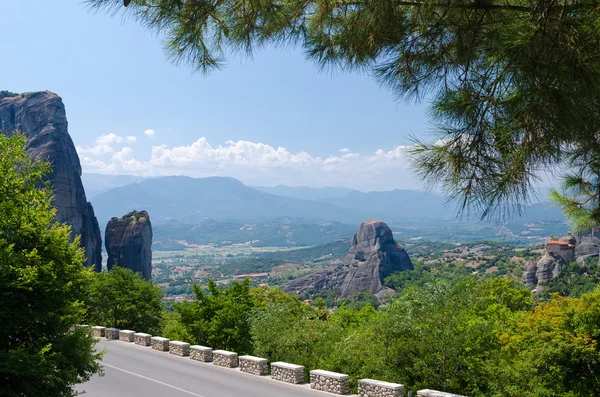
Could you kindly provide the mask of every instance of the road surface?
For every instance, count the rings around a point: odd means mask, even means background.
[[[111,341],[102,339],[96,347],[107,349],[103,361],[105,376],[95,376],[87,383],[79,385],[76,389],[81,392],[85,391],[84,397],[242,397],[321,397],[332,396],[332,394],[311,390],[308,385],[295,385],[273,380],[269,377],[252,375],[242,372],[237,368],[232,369],[215,366],[211,363],[198,362],[187,357],[180,357],[146,347],[119,341]]]

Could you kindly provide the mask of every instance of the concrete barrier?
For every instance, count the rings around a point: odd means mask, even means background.
[[[205,362],[212,362],[213,359],[212,348],[204,346],[196,345],[192,345],[194,346],[190,346],[190,358],[194,360]]]
[[[310,386],[312,389],[324,391],[336,394],[348,394],[349,392],[348,375],[324,370],[312,370],[310,373]]]
[[[241,371],[261,376],[268,374],[268,360],[266,359],[253,356],[246,355],[239,357],[239,367]]]
[[[121,330],[114,328],[106,328],[105,331],[105,335],[106,339],[112,340],[116,340],[119,339],[119,331]]]
[[[189,356],[190,352],[190,344],[185,342],[177,341],[170,341],[169,344],[169,350],[170,354],[172,354],[180,356]]]
[[[96,326],[92,327],[92,333],[95,337],[102,338],[100,337],[105,337],[105,331],[106,327],[99,326]]]
[[[444,392],[427,389],[423,389],[425,390],[421,390],[417,391],[417,396],[420,397],[465,397],[465,396]]]
[[[223,350],[216,350],[212,352],[213,358],[213,364],[219,366],[231,368],[237,367],[239,363],[238,361],[238,357],[237,353]]]
[[[120,330],[119,333],[119,339],[120,341],[129,342],[134,342],[134,337],[135,331],[129,330]]]
[[[358,393],[359,397],[403,397],[404,393],[404,386],[400,384],[391,383],[370,379],[359,379],[358,382]]]
[[[167,338],[160,337],[156,336],[152,337],[151,338],[152,349],[165,352],[169,351],[169,344],[170,340]]]
[[[134,343],[138,345],[145,346],[151,346],[151,335],[146,333],[135,333],[134,336]]]
[[[272,379],[294,384],[299,384],[304,382],[304,376],[305,366],[298,365],[282,362],[275,362],[271,364],[271,371]]]

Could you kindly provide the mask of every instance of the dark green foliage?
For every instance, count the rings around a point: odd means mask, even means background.
[[[85,298],[89,283],[87,271],[83,267],[84,257],[78,238],[70,242],[70,227],[53,223],[55,210],[51,206],[51,190],[41,181],[50,168],[46,163],[32,163],[26,153],[26,139],[19,135],[9,139],[0,134],[0,323],[0,338],[3,342],[0,346],[0,395],[10,397],[36,396],[63,397],[75,395],[72,388],[77,384],[89,380],[92,375],[101,371],[98,361],[102,355],[94,351],[95,342],[88,329],[73,329],[75,324],[82,322],[84,311],[81,303]]]
[[[558,293],[562,296],[580,297],[582,294],[591,292],[600,285],[600,270],[597,257],[591,257],[586,260],[582,266],[576,263],[572,263],[562,269],[557,278],[550,279],[546,283],[540,298],[544,300],[549,300],[554,293]]]
[[[463,266],[458,267],[442,265],[426,265],[417,261],[413,261],[414,270],[395,272],[384,279],[384,285],[397,291],[402,291],[410,287],[422,287],[436,280],[455,281],[463,280],[470,275],[470,269]]]
[[[220,288],[210,279],[208,283],[208,294],[198,285],[193,286],[195,301],[190,301],[174,304],[174,309],[179,317],[179,324],[172,325],[166,332],[166,336],[188,341],[194,344],[210,346],[216,349],[224,349],[238,352],[240,354],[249,354],[252,350],[252,342],[248,320],[249,313],[255,305],[255,301],[250,292],[250,281],[247,279],[242,282],[235,282],[226,288]]]
[[[19,94],[4,90],[0,91],[0,100],[6,97],[12,97],[19,96]]]
[[[155,334],[160,332],[162,325],[163,308],[161,303],[162,293],[159,287],[150,280],[145,280],[140,274],[128,269],[120,267],[115,267],[109,272],[91,273],[92,280],[87,298],[85,302],[87,311],[86,319],[87,323],[122,329],[127,329]]]

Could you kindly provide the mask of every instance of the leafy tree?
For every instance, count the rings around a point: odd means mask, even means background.
[[[503,396],[521,396],[525,397],[558,396],[580,397],[596,395],[600,387],[600,350],[598,346],[600,339],[600,288],[591,293],[584,294],[579,298],[564,298],[556,295],[550,302],[542,303],[531,312],[525,314],[517,327],[503,335],[503,350],[505,354],[504,364],[497,367],[498,381],[494,395]]]
[[[150,280],[145,280],[140,274],[128,269],[120,267],[115,267],[109,272],[91,273],[92,280],[86,301],[87,315],[87,323],[102,325],[123,329],[128,329],[155,334],[160,332],[163,318],[162,293],[159,287]]]
[[[3,324],[0,328],[0,396],[75,396],[73,385],[89,380],[91,376],[101,370],[98,361],[102,356],[94,350],[95,341],[88,329],[73,327],[82,321],[84,311],[82,303],[88,286],[88,277],[83,265],[85,261],[83,252],[79,247],[79,238],[70,243],[70,227],[53,222],[55,211],[51,206],[51,190],[47,184],[42,183],[43,178],[50,168],[46,163],[32,163],[27,155],[25,138],[19,135],[9,138],[0,135],[0,320]]]
[[[208,280],[208,294],[199,285],[193,284],[193,290],[196,301],[176,302],[174,306],[175,311],[180,317],[178,321],[180,325],[171,324],[168,330],[173,333],[166,336],[179,338],[197,344],[210,346],[216,349],[224,349],[236,351],[241,354],[250,353],[252,349],[252,342],[248,317],[251,310],[257,304],[251,292],[249,278],[241,282],[235,282],[225,288],[219,288],[213,280]]]
[[[120,0],[86,0],[91,8],[123,12],[163,35],[168,56],[176,62],[189,62],[194,68],[204,71],[221,67],[225,52],[238,51],[250,54],[254,48],[268,43],[301,45],[308,57],[322,67],[331,66],[369,72],[383,85],[394,91],[400,98],[431,99],[431,116],[439,132],[436,143],[417,141],[412,153],[413,166],[430,184],[439,185],[465,209],[474,208],[484,216],[496,213],[503,216],[527,203],[538,171],[562,162],[567,155],[591,149],[597,158],[599,151],[589,143],[595,143],[600,124],[600,58],[596,57],[600,32],[596,27],[600,17],[600,8],[592,0],[473,0],[457,1],[423,0],[407,1],[355,0],[351,1],[257,0],[182,1],[178,0],[132,0],[128,7]]]

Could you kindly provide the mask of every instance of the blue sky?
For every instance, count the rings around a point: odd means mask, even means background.
[[[142,28],[134,21],[89,11],[81,0],[48,1],[2,0],[0,4],[0,22],[4,38],[0,45],[3,60],[0,64],[0,88],[17,92],[48,90],[58,93],[65,101],[70,130],[86,172],[147,175],[233,176],[248,184],[269,185],[279,184],[320,186],[333,185],[369,190],[418,187],[407,167],[403,146],[409,144],[409,135],[426,136],[429,132],[425,106],[398,103],[390,92],[381,88],[367,75],[319,72],[315,65],[305,60],[301,50],[268,48],[257,51],[251,59],[231,55],[224,70],[214,71],[207,76],[196,74],[186,65],[175,66],[168,61],[162,50],[160,37]]]

